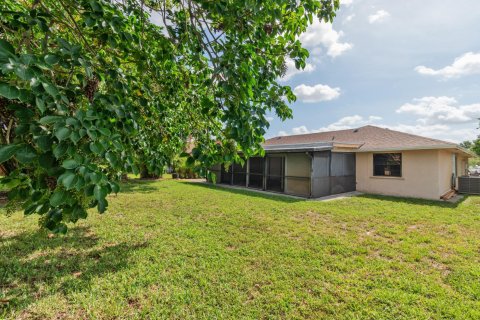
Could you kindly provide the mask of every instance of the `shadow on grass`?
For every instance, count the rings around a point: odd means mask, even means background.
[[[56,293],[63,294],[87,290],[94,279],[110,273],[114,273],[128,266],[129,257],[134,251],[146,246],[146,243],[139,243],[135,244],[125,243],[97,246],[97,238],[88,228],[78,227],[70,230],[66,236],[48,238],[43,231],[27,232],[0,238],[0,308],[0,318],[14,312],[20,312],[37,300]]]
[[[160,184],[163,180],[160,179],[156,180],[148,180],[134,179],[130,179],[126,181],[121,183],[121,186],[120,193],[149,193],[157,191],[162,188],[161,184]],[[153,186],[156,182],[157,184],[158,185]]]
[[[455,202],[449,202],[441,200],[438,201],[434,200],[430,200],[414,198],[406,198],[402,197],[388,196],[369,194],[364,194],[356,196],[358,198],[363,198],[387,201],[394,203],[400,203],[414,205],[420,205],[433,206],[443,208],[456,208],[469,197],[465,194],[459,201]]]
[[[221,184],[214,184],[203,182],[190,182],[187,180],[181,182],[183,183],[187,183],[192,186],[195,186],[212,190],[223,193],[230,193],[244,195],[251,197],[259,198],[277,201],[289,203],[299,202],[306,201],[306,199],[293,197],[286,195],[265,193],[258,190],[244,188]]]

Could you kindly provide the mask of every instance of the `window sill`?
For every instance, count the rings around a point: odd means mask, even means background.
[[[370,179],[381,179],[398,180],[405,180],[405,178],[403,177],[387,176],[370,176]]]

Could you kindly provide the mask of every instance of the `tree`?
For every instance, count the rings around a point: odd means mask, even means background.
[[[470,145],[470,147],[469,149],[473,151],[476,155],[480,157],[480,135],[478,135],[477,139],[473,140]]]
[[[476,155],[480,157],[480,137],[478,138],[472,142],[471,150],[476,153]]]
[[[171,158],[182,150],[188,137],[195,139],[197,145],[188,161],[200,163],[204,168],[215,162],[242,161],[239,152],[248,157],[262,152],[263,135],[269,124],[265,116],[268,111],[274,111],[282,120],[292,116],[287,104],[295,99],[290,87],[280,85],[277,80],[285,70],[285,58],[294,59],[297,68],[303,68],[309,52],[301,46],[298,37],[314,19],[332,20],[339,5],[339,0],[222,0],[218,1],[168,0],[5,0],[0,3],[0,124],[2,132],[0,163],[8,176],[1,181],[9,188],[9,206],[21,206],[26,214],[40,214],[40,225],[56,232],[66,232],[68,223],[87,216],[86,207],[96,207],[101,214],[107,209],[107,194],[119,191],[118,179],[126,172],[138,173],[140,165],[157,174]],[[150,22],[154,18],[160,20],[157,24]]]
[[[473,142],[468,140],[462,142],[458,145],[461,147],[465,149],[470,150],[472,148],[473,144]]]

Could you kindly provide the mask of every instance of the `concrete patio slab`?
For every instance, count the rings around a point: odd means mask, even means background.
[[[241,186],[237,186],[222,184],[213,184],[208,182],[203,179],[189,179],[184,181],[192,183],[200,183],[218,187],[223,188],[247,191],[268,195],[286,197],[294,199],[309,201],[327,201],[338,200],[356,196],[363,194],[363,193],[356,191],[343,193],[316,198],[307,198],[281,193],[267,191],[249,188],[246,188]]]
[[[306,200],[313,201],[328,201],[339,200],[357,196],[361,195],[364,193],[357,191],[351,191],[353,192],[349,192],[332,195],[326,196],[325,197],[313,198],[308,199]]]

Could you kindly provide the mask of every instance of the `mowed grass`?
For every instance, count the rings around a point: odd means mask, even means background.
[[[233,319],[288,318],[383,319],[480,318],[480,197],[470,197],[458,205],[407,199],[367,196],[327,202],[307,201],[170,180],[127,183],[120,194],[109,198],[109,212],[103,215],[91,212],[89,219],[72,226],[67,235],[50,238],[38,229],[36,216],[24,218],[20,212],[8,218],[0,214],[0,318],[43,319],[163,319]]]

